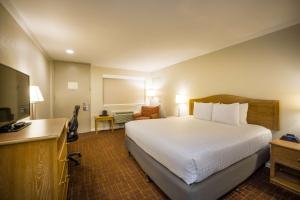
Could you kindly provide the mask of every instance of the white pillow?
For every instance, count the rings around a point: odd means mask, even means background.
[[[248,104],[249,103],[242,103],[244,104],[239,104],[240,108],[239,106],[239,111],[240,115],[239,116],[240,120],[240,124],[248,124],[247,121]]]
[[[213,103],[206,103],[194,102],[194,109],[193,114],[195,118],[205,120],[210,120],[212,119],[212,115]]]
[[[239,103],[236,103],[232,104],[215,104],[213,105],[212,120],[214,121],[232,125],[239,125],[240,122],[239,115],[240,117],[239,106],[240,108]]]

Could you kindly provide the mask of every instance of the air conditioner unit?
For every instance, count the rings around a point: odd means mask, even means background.
[[[133,120],[133,116],[134,112],[132,111],[112,111],[113,116],[114,118],[114,122],[117,124],[122,124],[127,122]]]

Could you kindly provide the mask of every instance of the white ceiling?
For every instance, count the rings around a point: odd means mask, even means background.
[[[34,37],[51,58],[60,60],[90,63],[94,65],[99,66],[146,71],[152,71],[210,52],[275,31],[300,22],[300,0],[294,0],[161,0],[11,0],[10,2],[24,22]],[[75,50],[75,55],[67,55],[64,50],[70,48]]]

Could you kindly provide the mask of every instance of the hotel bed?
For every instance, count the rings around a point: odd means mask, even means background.
[[[278,109],[279,105],[278,101],[262,100],[258,100],[226,95],[217,95],[205,98],[190,100],[190,114],[192,114],[194,102],[208,102],[223,103],[227,104],[236,102],[249,104],[248,115],[247,120],[249,124],[245,124],[238,126],[233,126],[212,121],[208,121],[197,119],[192,116],[182,117],[174,117],[162,119],[135,121],[126,124],[126,145],[129,151],[133,156],[145,172],[171,199],[216,199],[225,194],[247,178],[259,167],[267,161],[269,153],[268,144],[272,137],[270,129],[274,130],[278,130]]]

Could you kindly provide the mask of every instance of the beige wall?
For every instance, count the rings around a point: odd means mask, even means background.
[[[300,24],[292,27],[246,42],[212,53],[183,62],[153,73],[152,74],[154,86],[160,89],[160,99],[166,115],[172,115],[176,113],[176,106],[174,100],[176,94],[181,93],[185,94],[189,97],[203,97],[216,94],[231,94],[254,98],[269,99],[276,99],[280,100],[280,108],[281,132],[300,133]]]
[[[79,122],[78,132],[90,132],[90,96],[90,72],[91,68],[89,64],[75,63],[72,62],[54,61],[54,86],[54,117],[62,117],[71,118],[75,105],[80,105],[80,109],[78,117],[78,124]],[[68,89],[68,82],[78,82],[78,89],[74,90]],[[88,110],[83,110],[83,103],[89,106]]]
[[[142,80],[122,79],[108,78],[104,78],[102,82],[103,84],[103,103],[107,105],[110,104],[144,104],[145,100],[145,80],[141,79]]]
[[[92,119],[94,119],[94,116],[99,115],[100,111],[104,109],[108,110],[109,112],[113,110],[128,110],[126,109],[134,110],[138,110],[140,106],[129,106],[131,105],[124,106],[126,105],[120,106],[108,106],[104,107],[103,102],[103,80],[102,78],[103,74],[114,75],[132,76],[139,77],[144,77],[147,79],[149,73],[140,72],[136,71],[124,70],[109,68],[93,66],[91,68],[91,115]],[[92,120],[91,119],[91,123],[92,131],[94,128],[94,120]],[[106,123],[104,130],[108,127]]]
[[[103,105],[103,81],[102,77],[104,74],[111,75],[134,76],[147,78],[149,74],[141,72],[108,68],[103,67],[91,66],[88,64],[84,64],[69,62],[55,61],[53,62],[54,68],[53,78],[54,96],[54,117],[71,117],[72,112],[75,104],[81,105],[81,109],[79,115],[79,132],[87,132],[94,129],[94,116],[98,115],[104,108],[110,112],[113,110],[138,110],[139,106],[130,105],[106,106]],[[79,86],[78,90],[67,90],[67,81],[74,81],[78,82]],[[82,111],[82,102],[87,102],[90,106],[89,111]],[[109,128],[108,124],[102,124],[101,129],[107,129]]]
[[[50,73],[51,69],[48,58],[44,56],[40,49],[35,46],[30,38],[26,34],[23,30],[16,22],[13,18],[0,3],[0,63],[4,64],[29,75],[30,77],[30,84],[39,86],[44,97],[45,101],[41,103],[37,104],[37,118],[46,118],[51,117],[50,104]]]
[[[152,77],[153,85],[159,89],[160,98],[165,114],[170,115],[176,114],[175,94],[183,93],[190,97],[202,97],[215,94],[225,93],[255,98],[272,99],[278,99],[281,103],[281,132],[293,132],[300,133],[300,24],[281,31],[280,31],[212,53],[189,60],[152,73]],[[51,117],[52,109],[51,104],[51,100],[54,96],[51,91],[52,77],[54,77],[52,70],[53,62],[50,62],[40,49],[36,47],[32,41],[6,10],[0,4],[0,62],[27,74],[30,75],[31,84],[38,85],[42,91],[45,101],[37,105],[37,114],[38,118],[46,118]],[[86,126],[93,129],[94,125],[93,117],[98,114],[103,109],[111,110],[130,109],[137,109],[136,107],[126,106],[103,107],[102,84],[102,74],[137,76],[147,77],[148,73],[91,66],[90,77],[87,82],[90,84],[90,107],[89,122],[90,126]]]

